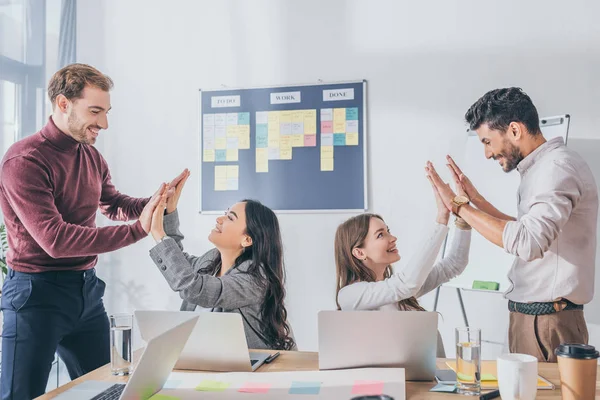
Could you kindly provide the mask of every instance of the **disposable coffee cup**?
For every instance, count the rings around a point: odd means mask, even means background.
[[[555,349],[555,353],[557,357],[560,376],[561,386],[562,400],[586,400],[595,398],[596,385],[597,363],[600,356],[599,352],[593,346],[582,344],[562,344]]]

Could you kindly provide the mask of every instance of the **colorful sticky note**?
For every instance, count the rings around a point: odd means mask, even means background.
[[[256,172],[259,173],[264,173],[268,172],[268,149],[266,148],[257,148],[256,151]]]
[[[256,124],[268,124],[269,119],[268,118],[268,112],[264,111],[262,112],[256,112]]]
[[[279,160],[280,156],[280,148],[278,147],[272,148],[274,147],[269,147],[268,150],[268,160]]]
[[[271,125],[275,125],[279,126],[280,120],[280,111],[269,111],[268,114],[268,124]]]
[[[226,179],[227,177],[227,166],[215,166],[215,179]]]
[[[262,135],[267,136],[268,134],[268,125],[266,124],[257,124],[256,127],[256,134],[257,136]]]
[[[346,108],[346,117],[345,115],[346,120],[358,120],[358,108]]]
[[[223,137],[221,137],[215,139],[215,149],[219,150],[220,149],[226,149],[227,145],[227,138]]]
[[[304,137],[304,147],[315,147],[316,145],[316,134],[309,134],[311,135],[305,134]]]
[[[237,191],[238,189],[238,187],[239,179],[235,178],[233,179],[227,179],[227,190],[230,191]]]
[[[333,146],[333,133],[329,133],[327,134],[321,134],[321,146]]]
[[[249,133],[247,134],[241,135],[239,136],[238,147],[240,149],[250,149],[250,137]]]
[[[333,133],[333,122],[331,121],[322,121],[321,124],[321,133]]]
[[[158,393],[149,398],[149,400],[181,400],[179,397],[171,396]]]
[[[303,147],[304,145],[304,135],[292,135],[291,138],[291,146],[294,147]]]
[[[306,121],[307,119],[311,119],[315,121],[316,121],[316,110],[314,109],[310,110],[304,110],[304,115],[303,119]]]
[[[226,136],[229,137],[237,137],[238,135],[238,126],[236,125],[228,125],[226,128]]]
[[[227,125],[238,125],[238,113],[230,113],[226,114],[227,121]]]
[[[359,132],[358,127],[358,121],[356,120],[349,120],[351,121],[346,121],[346,128],[345,132],[348,133],[357,133]]]
[[[344,122],[345,124],[346,118],[346,109],[344,108],[334,108],[333,111],[333,119],[334,123],[339,122]]]
[[[334,121],[333,128],[333,133],[345,133],[346,126],[345,121]]]
[[[222,127],[227,125],[227,118],[226,114],[222,113],[218,114],[214,114],[214,123],[216,127],[220,126]]]
[[[347,133],[346,136],[346,145],[349,146],[353,146],[358,145],[359,139],[359,134],[357,133]]]
[[[334,159],[332,158],[328,159],[324,158],[321,158],[321,171],[333,171],[334,169]]]
[[[215,120],[215,115],[213,114],[203,114],[203,126],[205,127],[211,125],[209,126],[214,126]]]
[[[304,110],[293,110],[291,114],[291,121],[292,123],[296,123],[303,122],[304,118]]]
[[[304,129],[304,134],[316,134],[316,118],[305,118],[303,123]]]
[[[293,381],[289,390],[289,394],[296,394],[315,395],[320,394],[321,382],[311,382]]]
[[[292,147],[292,145],[291,136],[287,135],[285,136],[280,136],[279,141],[279,146],[281,150],[285,149],[285,150],[293,148]],[[276,146],[272,146],[270,147],[274,147]]]
[[[268,147],[268,135],[266,134],[260,134],[260,136],[257,132],[256,141],[256,148],[264,148]]]
[[[203,152],[203,161],[206,162],[215,162],[215,150],[211,149],[205,149]]]
[[[291,134],[296,135],[300,134],[304,134],[304,123],[302,122],[292,122],[291,133]]]
[[[215,138],[225,138],[227,133],[227,127],[225,126],[215,126]]]
[[[238,125],[249,125],[250,123],[250,114],[247,112],[241,112],[239,113],[238,114],[238,122],[237,120]]]
[[[333,142],[334,146],[345,146],[346,144],[346,134],[342,133],[334,133],[333,136]]]
[[[246,135],[247,133],[249,136],[250,130],[250,126],[248,125],[238,125],[237,128],[237,132],[238,136]]]
[[[227,140],[227,149],[238,149],[238,141],[239,141],[238,137],[228,137]],[[335,143],[335,138],[334,141]]]
[[[271,148],[278,148],[280,145],[280,136],[278,135],[269,135],[268,138],[268,147]]]
[[[279,159],[282,160],[291,160],[292,158],[292,148],[286,149],[281,148],[279,154]]]
[[[321,149],[321,158],[330,159],[334,159],[333,146],[323,146],[322,144]]]
[[[227,179],[221,178],[219,179],[215,179],[215,191],[226,191],[227,189]]]
[[[223,149],[224,150],[215,150],[215,161],[218,162],[225,162],[227,159],[226,154],[227,151]]]
[[[223,392],[224,391],[230,386],[230,383],[218,381],[210,380],[204,380],[194,389],[197,391]]]
[[[269,123],[268,126],[268,135],[271,136],[279,136],[280,132],[280,124],[275,124]]]
[[[292,111],[288,110],[285,110],[280,112],[279,120],[280,124],[283,123],[290,123],[291,125],[292,119]]]
[[[210,136],[214,136],[215,130],[215,126],[213,125],[204,125],[203,128],[203,133],[204,137]]]
[[[226,176],[228,179],[237,178],[239,177],[239,166],[237,165],[230,165],[226,166]]]
[[[351,394],[374,395],[380,395],[383,393],[384,383],[383,381],[368,381],[358,380],[354,382]]]
[[[280,134],[283,135],[290,135],[292,131],[292,123],[290,122],[280,122]]]
[[[226,152],[226,161],[238,161],[238,149],[227,149]]]
[[[333,121],[333,109],[321,109],[321,121]]]
[[[239,390],[238,388],[238,392],[249,393],[268,393],[270,388],[271,388],[271,384],[267,383],[250,382],[246,382]]]

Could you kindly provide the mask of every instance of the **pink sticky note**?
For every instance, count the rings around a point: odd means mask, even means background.
[[[384,385],[384,381],[371,381],[355,380],[352,390],[352,394],[373,395],[380,395],[383,393]]]
[[[238,388],[238,392],[249,393],[268,393],[269,390],[271,386],[271,384],[267,383],[260,383],[248,382],[244,384],[244,386],[239,389]]]
[[[307,147],[315,147],[316,145],[316,134],[311,134],[313,135],[304,135],[304,146]]]
[[[333,121],[321,121],[321,133],[333,133]]]

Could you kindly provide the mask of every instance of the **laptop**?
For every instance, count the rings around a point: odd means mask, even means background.
[[[411,311],[321,311],[318,315],[319,370],[370,367],[405,367],[406,380],[418,380],[429,381],[434,379],[436,367],[438,313],[433,312]]]
[[[175,365],[175,369],[229,372],[252,372],[261,366],[270,354],[259,352],[249,352],[241,315],[234,313],[208,312],[173,311],[135,311],[135,315],[142,338],[147,341],[165,329],[190,318],[190,314],[198,317],[196,325],[189,338]]]
[[[97,381],[86,381],[55,397],[59,400],[80,400],[84,399],[103,400],[147,400],[160,391],[167,380],[182,350],[196,323],[196,318],[194,317],[174,326],[149,340],[143,353],[127,384]]]

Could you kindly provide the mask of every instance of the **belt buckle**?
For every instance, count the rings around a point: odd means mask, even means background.
[[[559,300],[561,301],[554,302],[553,305],[554,310],[558,313],[566,308],[568,304],[563,300]]]

